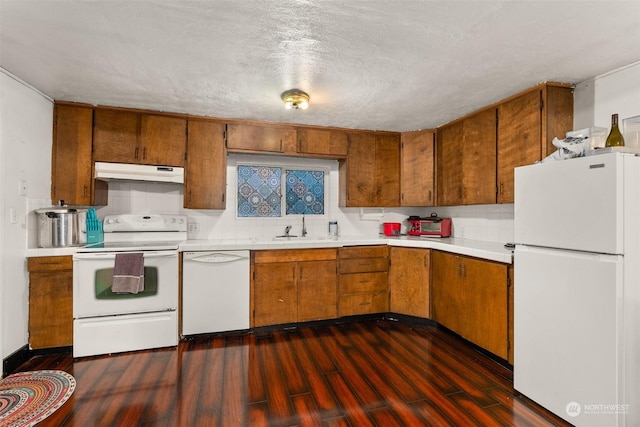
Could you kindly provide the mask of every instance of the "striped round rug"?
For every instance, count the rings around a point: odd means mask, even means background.
[[[63,371],[55,370],[42,370],[17,373],[0,380],[0,426],[24,427],[33,426],[50,415],[67,401],[75,389],[76,382],[73,376]]]

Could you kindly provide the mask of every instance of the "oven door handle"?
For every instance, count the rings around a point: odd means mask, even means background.
[[[73,255],[73,259],[81,260],[102,259],[115,259],[115,255],[119,252],[110,252],[108,253],[77,253]],[[156,252],[143,252],[143,258],[145,259],[167,257],[177,257],[178,253],[177,251],[160,251]],[[136,251],[126,253],[137,253]]]

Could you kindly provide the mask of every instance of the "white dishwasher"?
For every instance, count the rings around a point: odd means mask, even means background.
[[[250,259],[248,249],[237,251],[203,251],[183,252],[182,315],[182,335],[188,335],[249,329],[250,317]]]

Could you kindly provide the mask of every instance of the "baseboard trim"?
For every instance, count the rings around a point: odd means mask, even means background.
[[[3,371],[2,376],[3,378],[10,374],[22,364],[29,360],[32,356],[32,352],[26,343],[24,346],[20,348],[3,360]]]

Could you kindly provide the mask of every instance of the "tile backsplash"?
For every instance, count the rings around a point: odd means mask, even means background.
[[[152,183],[128,181],[113,181],[109,183],[109,205],[96,210],[101,220],[106,214],[127,213],[157,213],[186,215],[188,219],[188,234],[190,239],[241,239],[245,238],[270,239],[283,233],[286,226],[292,225],[291,234],[300,235],[302,226],[302,215],[292,215],[281,218],[237,218],[236,213],[236,165],[241,162],[307,167],[322,167],[329,171],[326,212],[320,216],[306,215],[305,220],[309,237],[319,237],[328,235],[328,221],[338,221],[340,235],[357,236],[374,236],[380,232],[382,222],[401,222],[403,234],[407,228],[406,218],[411,215],[428,216],[435,211],[440,217],[452,217],[454,237],[507,243],[513,240],[513,204],[422,208],[388,208],[384,209],[368,208],[338,208],[338,161],[230,154],[227,167],[227,208],[223,210],[195,210],[183,208],[183,185],[170,183]],[[46,201],[38,200],[32,207],[41,207]],[[36,239],[35,234],[29,246],[34,247]]]

